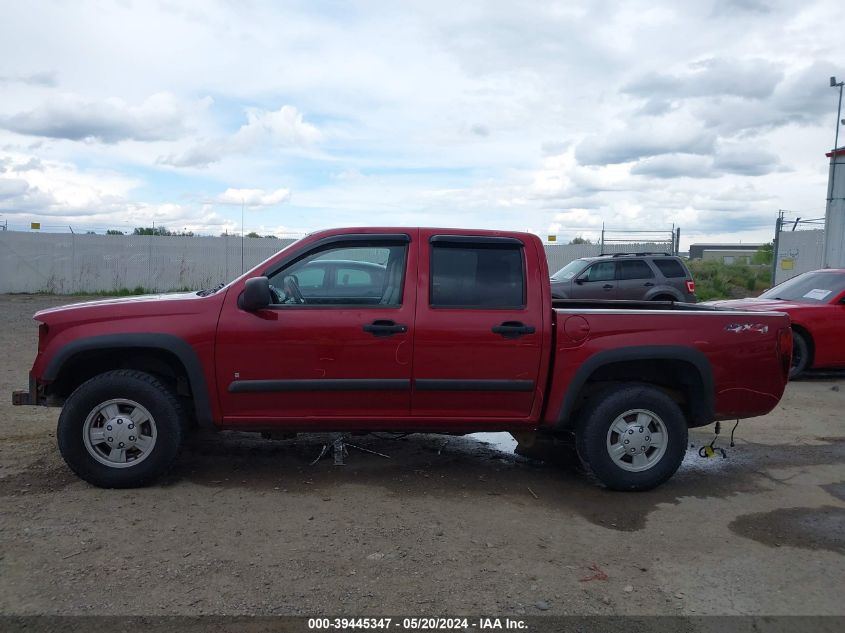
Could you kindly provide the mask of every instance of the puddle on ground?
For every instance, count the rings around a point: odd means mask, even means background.
[[[813,550],[824,549],[845,555],[845,509],[832,506],[823,506],[818,508],[792,508],[780,509],[770,512],[750,514],[739,517],[729,524],[730,529],[740,535],[769,546],[778,547],[783,545]]]

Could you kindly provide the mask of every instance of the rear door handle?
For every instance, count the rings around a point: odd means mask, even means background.
[[[369,324],[363,325],[363,330],[378,337],[390,336],[394,334],[407,332],[408,329],[406,325],[397,324],[391,320],[376,320]]]
[[[607,289],[612,289],[614,286],[611,284],[606,284],[602,286],[604,287],[602,288]]]
[[[526,325],[518,321],[506,321],[492,328],[492,332],[501,335],[505,338],[517,338],[529,334],[535,333],[535,327]]]
[[[654,285],[655,284],[651,282],[647,282],[643,285],[646,287],[653,287]]]

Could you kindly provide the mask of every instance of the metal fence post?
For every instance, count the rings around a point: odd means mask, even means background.
[[[779,209],[777,218],[776,220],[775,233],[773,241],[773,257],[771,275],[771,286],[775,285],[778,258],[779,238],[779,234],[781,230],[783,219],[783,211]]]

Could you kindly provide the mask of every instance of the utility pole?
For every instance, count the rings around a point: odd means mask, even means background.
[[[825,240],[823,266],[827,268],[845,265],[845,209],[843,203],[845,196],[836,197],[837,186],[836,175],[840,154],[845,155],[845,152],[839,152],[838,140],[839,130],[841,123],[841,110],[844,81],[837,82],[833,75],[830,79],[830,87],[839,89],[839,93],[834,146],[830,154],[831,162],[825,221]]]
[[[772,286],[776,285],[776,278],[779,247],[779,237],[782,227],[784,212],[783,210],[779,210],[777,220],[776,218],[775,232],[773,242],[773,256],[771,276],[771,284]]]
[[[841,120],[841,110],[844,81],[837,82],[835,75],[830,78],[830,87],[839,87],[839,95],[837,115],[835,130],[835,140],[833,148],[833,153],[832,160],[833,160],[829,191],[828,201],[833,201],[833,196],[835,179],[836,165],[837,164],[836,155],[838,148],[838,137]]]

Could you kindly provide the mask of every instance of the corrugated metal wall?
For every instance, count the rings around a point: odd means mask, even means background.
[[[19,292],[23,293],[42,292],[62,294],[104,291],[141,287],[155,291],[207,288],[234,278],[241,273],[242,242],[238,236],[211,237],[62,234],[0,231],[0,293]],[[249,238],[243,241],[243,270],[248,270],[294,241],[287,239]],[[552,274],[575,258],[600,255],[601,245],[546,245],[545,249]],[[606,247],[607,252],[657,251],[666,252],[670,247],[666,244],[613,244]]]
[[[802,273],[822,268],[825,242],[825,229],[813,229],[810,230],[780,231],[778,238],[778,247],[777,260],[775,264],[775,285]]]

